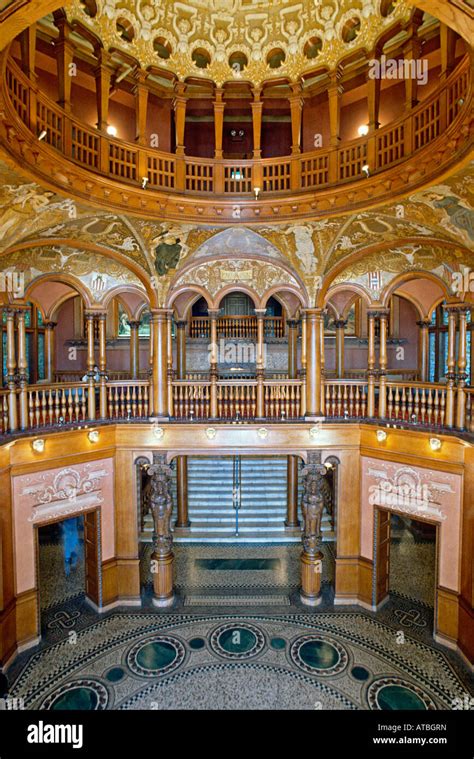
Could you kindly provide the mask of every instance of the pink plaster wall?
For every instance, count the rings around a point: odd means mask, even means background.
[[[376,506],[381,506],[387,510],[408,515],[412,518],[427,519],[439,524],[439,569],[438,584],[455,592],[459,592],[460,584],[461,516],[462,508],[462,479],[460,475],[362,457],[361,504],[361,555],[365,558],[374,561],[374,510]],[[416,485],[409,490],[410,498],[406,500],[396,488],[410,482]]]
[[[16,594],[19,594],[36,587],[35,544],[35,530],[34,526],[53,522],[63,518],[80,515],[84,511],[98,506],[101,514],[101,536],[102,562],[115,556],[114,497],[114,459],[108,458],[77,465],[59,468],[13,477],[13,496]]]

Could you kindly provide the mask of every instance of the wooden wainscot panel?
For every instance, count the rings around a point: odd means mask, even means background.
[[[445,588],[438,586],[437,601],[437,613],[436,632],[438,636],[456,644],[458,639],[459,619],[459,598],[458,594]]]
[[[102,579],[102,606],[104,607],[116,601],[118,597],[118,583],[117,560],[113,558],[102,563],[101,569]]]
[[[13,654],[16,648],[16,604],[13,599],[0,613],[0,666],[5,666]]]
[[[118,559],[117,564],[118,592],[118,596],[121,601],[141,605],[140,588],[140,567],[139,560],[131,559]]]
[[[39,595],[36,589],[34,588],[17,596],[16,605],[16,634],[18,648],[30,643],[34,643],[40,636],[39,621]]]
[[[335,576],[335,603],[356,603],[359,595],[359,559],[356,557],[345,557],[336,559]]]
[[[474,611],[461,597],[459,605],[459,618],[458,641],[459,648],[463,653],[470,663],[474,665]]]

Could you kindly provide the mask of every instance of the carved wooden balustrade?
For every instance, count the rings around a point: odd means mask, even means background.
[[[145,418],[149,416],[150,405],[149,401],[150,391],[150,384],[148,380],[120,380],[106,382],[107,400],[107,410],[108,418],[113,419],[124,419]]]
[[[427,383],[404,383],[386,382],[386,418],[424,425],[443,426],[453,426],[454,389],[446,386]]]
[[[205,205],[207,198],[219,197],[230,200],[253,201],[256,188],[260,192],[259,201],[261,208],[267,195],[271,198],[290,196],[296,199],[298,193],[310,195],[314,191],[340,192],[341,185],[366,178],[367,165],[370,171],[367,186],[372,185],[373,175],[394,168],[400,168],[403,163],[443,136],[460,115],[461,121],[470,113],[471,91],[471,61],[467,54],[444,83],[424,101],[396,121],[368,135],[334,147],[324,148],[294,156],[240,161],[201,158],[171,154],[111,137],[64,111],[31,82],[13,59],[4,53],[2,61],[5,74],[3,97],[6,109],[5,118],[7,125],[6,139],[13,150],[12,134],[17,135],[20,143],[25,141],[29,132],[35,140],[38,134],[45,132],[43,142],[34,149],[40,152],[47,146],[62,155],[76,169],[80,167],[101,176],[101,180],[110,179],[130,188],[125,204],[136,203],[135,190],[140,189],[143,179],[147,178],[147,192],[155,190],[164,194],[171,203],[173,194],[197,196],[204,205],[193,207],[195,214],[227,214],[233,207],[212,208]],[[350,189],[344,203],[357,203],[357,197],[351,198]],[[267,211],[281,215],[282,208],[271,206]],[[234,214],[234,222],[246,219]],[[285,213],[295,213],[293,209],[285,209]],[[382,192],[379,180],[377,193]]]
[[[41,384],[28,386],[27,392],[28,404],[28,427],[33,428],[62,424],[70,424],[88,420],[88,399],[89,389],[87,383],[62,383],[47,385]]]
[[[257,340],[257,317],[249,315],[225,315],[217,318],[217,331],[218,337],[233,338],[239,338]],[[209,317],[191,317],[189,327],[189,334],[191,338],[210,338],[211,330],[211,323]],[[285,333],[285,325],[282,317],[278,317],[270,316],[263,319],[265,337],[283,337]]]
[[[75,424],[98,419],[132,421],[146,420],[151,416],[153,387],[150,379],[106,381],[95,382],[27,385],[0,390],[0,434],[6,434],[18,430],[39,429],[51,426]],[[353,380],[334,380],[325,378],[321,388],[322,416],[330,420],[343,419],[354,420],[371,418],[412,424],[416,426],[436,426],[442,428],[455,428],[474,432],[474,388],[456,388],[453,383],[442,384],[377,381]],[[306,412],[306,387],[304,379],[279,379],[259,376],[248,379],[221,379],[210,376],[201,379],[170,380],[168,395],[170,420],[214,420],[250,421],[259,419],[273,421],[304,420]]]
[[[324,412],[326,417],[333,418],[363,418],[367,416],[367,407],[368,389],[367,382],[363,380],[325,380],[325,386],[324,397],[325,401]]]

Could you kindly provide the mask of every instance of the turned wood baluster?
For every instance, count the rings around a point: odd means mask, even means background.
[[[429,424],[432,424],[433,420],[433,396],[432,391],[430,388],[428,391],[428,420]]]
[[[440,394],[440,425],[443,426],[445,422],[446,406],[446,394],[444,390],[442,390]]]
[[[35,426],[40,426],[41,422],[40,401],[40,393],[36,390],[34,394],[35,398]]]
[[[362,389],[361,409],[361,413],[363,417],[365,417],[367,412],[367,391],[365,385]]]
[[[75,421],[79,421],[80,417],[80,402],[78,390],[79,389],[75,388],[73,389],[74,411]]]
[[[53,398],[53,393],[51,389],[50,389],[48,393],[48,416],[49,424],[53,424],[54,420]]]
[[[419,392],[418,388],[415,388],[414,395],[414,412],[413,412],[416,418],[417,423],[420,411],[420,401]]]
[[[388,411],[387,414],[387,418],[392,418],[393,414],[393,387],[390,386],[388,389],[388,400],[387,407]]]
[[[112,389],[110,386],[108,389],[108,414],[109,418],[113,418],[113,400]]]
[[[60,394],[61,410],[61,414],[60,414],[65,421],[66,419],[67,412],[66,397],[65,392],[61,390],[57,390],[58,394]]]
[[[409,420],[410,422],[413,411],[413,389],[409,388],[407,391],[408,399],[407,414],[408,422]]]
[[[422,423],[424,424],[426,416],[426,390],[424,389],[420,389],[420,414]]]
[[[439,397],[438,390],[434,390],[433,407],[433,423],[435,424],[439,424]]]
[[[34,406],[33,393],[31,390],[28,394],[28,406],[29,416],[30,428],[33,428],[34,424]]]

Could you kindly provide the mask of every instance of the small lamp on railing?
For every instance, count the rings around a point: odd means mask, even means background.
[[[369,126],[364,124],[364,125],[359,126],[358,131],[359,138],[360,137],[364,137],[368,135],[369,131]]]
[[[118,136],[117,135],[117,129],[116,127],[112,125],[108,125],[106,128],[106,132],[109,136],[114,137]]]
[[[255,199],[258,200],[260,195],[261,189],[260,187],[254,187],[254,191]]]
[[[142,189],[146,189],[149,181],[149,178],[147,177],[142,177],[141,181],[141,185]]]
[[[38,140],[41,141],[47,136],[47,131],[48,130],[44,129],[38,134]]]
[[[368,179],[370,176],[370,168],[368,164],[365,164],[362,168],[362,170]]]

